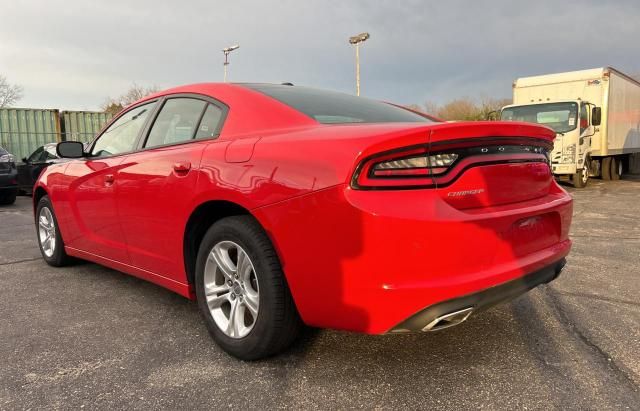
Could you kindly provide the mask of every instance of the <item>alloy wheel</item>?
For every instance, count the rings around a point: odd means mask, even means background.
[[[44,254],[48,257],[52,257],[55,251],[56,243],[56,237],[55,224],[51,210],[46,206],[41,208],[38,218],[38,229],[40,245]]]
[[[259,287],[254,266],[250,258],[244,249],[236,243],[231,241],[221,241],[214,245],[208,255],[204,271],[204,288],[207,305],[215,323],[224,334],[232,338],[244,338],[253,328],[257,319],[259,308]]]

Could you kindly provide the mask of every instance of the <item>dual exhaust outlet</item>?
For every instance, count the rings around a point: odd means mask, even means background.
[[[437,317],[425,326],[421,331],[436,331],[455,326],[460,324],[466,320],[470,316],[474,309],[473,307],[469,307],[464,309],[448,313]]]

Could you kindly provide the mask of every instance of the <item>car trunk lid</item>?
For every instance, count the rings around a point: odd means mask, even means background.
[[[455,153],[458,157],[454,164],[442,174],[433,174],[433,184],[445,202],[458,209],[466,209],[495,206],[535,199],[547,195],[550,189],[553,177],[549,168],[547,154],[552,148],[554,134],[552,130],[543,127],[521,123],[503,122],[484,122],[468,123],[441,124],[430,130],[429,155]]]

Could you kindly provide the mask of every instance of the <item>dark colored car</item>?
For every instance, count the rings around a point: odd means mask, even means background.
[[[17,184],[17,172],[15,160],[15,157],[3,148],[0,146],[0,205],[4,205],[13,204],[15,201],[18,189]]]
[[[22,159],[22,163],[17,165],[18,176],[17,174],[18,189],[19,191],[30,195],[32,193],[34,184],[44,168],[60,159],[56,153],[56,147],[57,143],[49,143],[36,149],[29,157]]]

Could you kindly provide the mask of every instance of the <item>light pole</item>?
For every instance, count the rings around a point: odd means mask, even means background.
[[[359,48],[360,44],[370,38],[370,34],[366,32],[357,35],[349,38],[349,44],[355,45],[356,53],[356,93],[359,97],[360,93],[360,69],[359,52]]]
[[[224,63],[224,82],[227,82],[227,71],[228,71],[227,67],[229,64],[228,57],[231,52],[239,48],[238,44],[225,48],[222,50],[224,54],[225,58]]]

